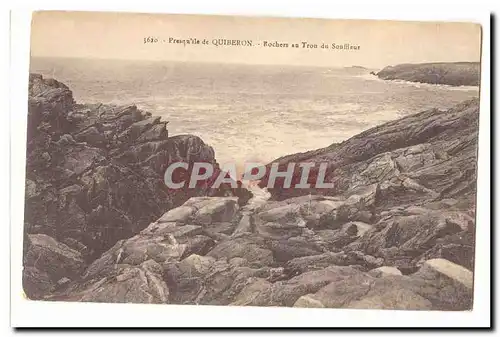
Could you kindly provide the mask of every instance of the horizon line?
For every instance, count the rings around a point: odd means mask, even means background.
[[[205,61],[176,60],[156,59],[138,59],[116,58],[94,57],[68,56],[59,56],[37,55],[30,55],[30,66],[31,64],[31,59],[59,59],[82,60],[112,61],[125,62],[134,62],[181,63],[206,64],[229,65],[256,66],[280,66],[299,67],[322,68],[353,68],[360,67],[369,70],[382,69],[385,67],[406,64],[415,64],[438,63],[477,63],[481,64],[481,61],[424,61],[416,63],[412,62],[401,62],[392,64],[388,64],[380,67],[372,67],[358,64],[344,65],[325,65],[303,64],[291,64],[287,63],[283,64],[279,63],[272,64],[268,63],[251,63],[235,62]]]
[[[344,66],[340,65],[325,65],[303,64],[277,63],[250,63],[238,62],[206,61],[177,60],[159,59],[140,59],[116,58],[94,57],[68,56],[59,56],[37,55],[30,55],[30,62],[32,58],[60,59],[83,60],[114,61],[129,62],[159,62],[182,63],[209,64],[235,65],[254,66],[279,66],[302,67],[325,68],[344,68],[361,67],[368,70],[377,69],[382,69],[379,67],[370,67],[357,64],[353,64]]]

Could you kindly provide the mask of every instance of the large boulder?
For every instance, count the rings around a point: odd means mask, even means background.
[[[261,279],[256,278],[242,290],[231,305],[273,306],[293,306],[301,296],[318,291],[318,290],[339,278],[339,267],[326,267],[328,268],[303,273],[288,280],[271,283]]]
[[[233,221],[235,215],[239,208],[237,201],[237,198],[233,197],[225,198],[221,197],[217,198],[212,196],[209,203],[204,203],[202,199],[199,205],[196,202],[196,198],[191,198],[187,204],[188,205],[196,208],[197,210],[193,217],[194,217],[193,222],[202,224],[203,225],[209,225],[213,223],[222,222],[229,222]]]
[[[169,290],[163,279],[163,269],[159,264],[151,260],[148,260],[136,265],[119,264],[105,274],[101,274],[88,278],[81,284],[79,284],[47,298],[51,300],[58,300],[88,302],[121,303],[168,303],[169,294]]]
[[[74,280],[78,280],[82,271],[85,266],[81,253],[73,249],[49,236],[42,234],[28,234],[25,238],[25,248],[24,255],[23,284],[24,290],[28,297],[36,299],[42,297],[56,288],[58,281],[64,278]]]
[[[378,268],[376,275],[372,271],[367,273],[351,267],[329,267],[324,270],[335,270],[335,276],[329,279],[329,283],[315,291],[303,295],[296,300],[293,306],[307,307],[350,308],[365,309],[448,310],[469,310],[472,305],[472,273],[464,268],[446,260],[440,259],[428,260],[417,273],[407,276],[403,275],[387,268]]]
[[[260,266],[265,266],[270,265],[274,262],[273,253],[266,245],[265,241],[260,237],[253,235],[244,235],[242,236],[232,238],[219,242],[207,255],[218,259],[223,258],[231,259],[237,257],[246,259],[251,265]]]

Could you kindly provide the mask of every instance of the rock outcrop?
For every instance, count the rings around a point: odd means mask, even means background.
[[[343,246],[345,250],[362,252],[382,258],[391,266],[397,266],[405,270],[414,270],[424,259],[442,257],[470,269],[473,269],[474,251],[474,227],[476,188],[477,141],[479,101],[475,99],[460,104],[446,111],[430,110],[381,125],[366,131],[342,143],[308,153],[287,156],[277,160],[283,170],[292,162],[328,163],[326,181],[335,185],[330,189],[296,189],[279,187],[283,180],[277,180],[277,187],[268,190],[279,203],[287,203],[291,200],[311,200],[308,205],[311,215],[304,218],[307,227],[318,231],[318,235],[327,236],[330,245]],[[348,230],[349,223],[357,225],[357,231],[368,228],[358,240],[348,233],[357,234],[355,229]],[[301,172],[296,172],[295,182],[299,181]],[[264,187],[267,183],[265,178],[261,183]],[[318,204],[318,198],[326,199]]]
[[[134,229],[119,237],[95,258],[89,258],[90,243],[65,231],[27,235],[25,259],[25,289],[31,287],[31,298],[49,300],[115,302],[346,308],[433,310],[470,310],[472,306],[474,257],[476,154],[479,102],[472,99],[446,111],[430,110],[370,129],[342,143],[307,153],[286,156],[277,160],[284,167],[291,162],[328,162],[326,181],[335,184],[331,189],[285,189],[277,187],[257,194],[244,206],[236,196],[183,195],[181,204],[171,203],[151,220],[145,210],[138,218],[131,203],[122,208]],[[102,156],[115,159],[120,175],[132,167],[156,174],[165,158],[189,156],[191,147],[205,160],[213,160],[213,151],[192,139],[174,138],[176,146],[171,144],[164,148],[156,143],[136,141],[144,135],[147,121],[131,129],[130,125],[118,134],[134,139],[134,145],[121,150],[115,145]],[[62,186],[50,183],[58,207],[74,207],[64,215],[72,218],[72,223],[88,221],[87,216],[78,219],[75,205],[86,211],[76,196],[80,190],[99,198],[99,191],[109,191],[107,167],[98,173],[92,168],[82,172],[69,184]],[[111,195],[105,193],[97,206],[109,212],[108,200]],[[26,187],[32,197],[37,196],[39,183]],[[79,153],[69,153],[70,158],[88,150],[86,144]],[[52,261],[66,261],[54,270]],[[137,227],[135,219],[150,222]],[[60,225],[67,223],[56,217],[55,222]],[[81,180],[90,174],[94,179]],[[100,152],[107,148],[95,146]]]
[[[173,162],[207,162],[217,167],[213,149],[196,136],[188,135],[169,136],[166,128],[167,122],[133,106],[121,106],[98,104],[76,104],[71,91],[67,86],[53,79],[47,79],[31,73],[29,83],[25,208],[25,234],[46,234],[59,245],[64,245],[78,252],[86,263],[90,262],[115,244],[118,240],[128,238],[139,232],[166,211],[182,204],[191,197],[220,194],[241,196],[239,202],[244,203],[250,196],[245,189],[231,189],[224,185],[217,189],[210,189],[211,178],[199,183],[196,189],[169,190],[163,181],[166,167]],[[31,256],[39,255],[32,252],[33,237],[25,237],[25,266],[32,266]],[[45,255],[46,249],[40,252],[42,259],[51,258]],[[190,170],[183,172],[189,178]],[[47,241],[47,246],[57,245]]]
[[[219,198],[192,198],[182,206],[168,212],[134,237],[120,241],[82,272],[82,277],[63,287],[56,287],[45,300],[153,303],[311,307],[332,308],[369,308],[425,310],[468,310],[472,304],[472,272],[463,267],[444,259],[429,259],[413,272],[404,275],[398,268],[383,266],[386,261],[358,252],[331,251],[313,231],[305,228],[300,231],[270,237],[255,231],[234,235],[242,213],[233,197]],[[212,221],[206,221],[208,213]]]
[[[389,66],[384,68],[374,75],[385,80],[401,80],[413,82],[433,84],[442,84],[454,86],[478,86],[480,82],[480,62],[456,62],[454,63],[433,63],[411,64],[402,64],[394,66]]]

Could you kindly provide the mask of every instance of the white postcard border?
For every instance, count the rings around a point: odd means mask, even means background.
[[[314,5],[317,1],[292,1],[298,6],[290,6],[291,1],[253,1],[236,5],[235,2],[221,1],[199,2],[187,1],[158,5],[152,1],[124,1],[112,7],[99,1],[87,1],[83,4],[53,1],[42,8],[47,9],[111,10],[170,13],[224,14],[335,18],[461,21],[473,21],[483,25],[483,34],[480,105],[479,154],[478,161],[475,285],[474,290],[474,309],[469,312],[457,312],[415,311],[279,308],[134,304],[109,304],[30,301],[22,296],[22,246],[23,230],[27,107],[30,39],[29,34],[31,16],[30,9],[37,9],[36,2],[27,9],[11,12],[11,100],[10,104],[11,166],[11,325],[17,327],[75,327],[87,326],[98,327],[166,327],[170,326],[201,327],[357,327],[451,326],[458,327],[486,326],[490,324],[490,117],[490,20],[488,11],[474,11],[457,3],[442,5],[435,1],[408,2],[403,7],[389,1],[350,1],[345,3]],[[426,10],[431,5],[432,11]]]

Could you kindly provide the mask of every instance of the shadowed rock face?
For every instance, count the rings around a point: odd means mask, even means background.
[[[241,195],[248,200],[248,192],[242,190],[232,191],[223,186],[218,190],[209,190],[209,182],[200,183],[197,189],[170,190],[163,184],[163,177],[166,167],[173,162],[209,162],[217,167],[213,149],[196,136],[184,135],[169,137],[165,122],[133,106],[118,106],[98,104],[75,104],[71,91],[67,86],[53,79],[44,79],[41,75],[31,74],[29,84],[26,183],[25,233],[46,234],[80,252],[85,261],[93,260],[121,239],[133,236],[169,209],[178,206],[193,196],[227,193]],[[27,253],[26,266],[35,265],[32,256]],[[25,237],[25,247],[29,240]]]
[[[389,66],[384,68],[375,75],[385,80],[403,80],[413,82],[436,84],[442,84],[456,86],[478,86],[480,82],[480,62],[457,62],[455,63],[434,63],[412,64],[402,64],[394,66]]]
[[[280,163],[308,161],[330,163],[326,180],[335,183],[331,190],[270,190],[272,198],[242,206],[235,196],[195,196],[184,194],[182,204],[159,214],[130,235],[116,238],[109,248],[89,263],[81,263],[89,248],[80,241],[55,234],[52,236],[27,234],[24,278],[25,290],[31,298],[48,300],[188,304],[432,310],[467,310],[472,308],[472,274],[474,258],[476,154],[478,101],[474,99],[445,111],[427,111],[373,128],[340,144],[303,154],[292,155],[279,159]],[[118,177],[133,166],[154,173],[163,160],[148,160],[167,148],[165,156],[184,157],[193,154],[189,149],[196,148],[197,155],[207,160],[213,157],[213,152],[192,138],[177,137],[175,144],[137,143],[123,151],[114,146]],[[84,169],[81,177],[92,171],[93,180],[88,190],[78,181],[57,188],[53,198],[61,205],[72,205],[72,197],[84,188],[86,195],[108,188],[106,174]],[[76,198],[73,204],[72,219],[86,224],[87,218],[78,219],[75,205],[81,207]],[[36,196],[37,186],[27,183],[29,196]],[[137,136],[136,131],[127,131],[128,136],[138,140],[146,131]],[[106,198],[101,198],[97,207],[109,207]],[[58,268],[50,267],[53,261],[62,261]],[[90,150],[84,147],[75,156]],[[135,127],[141,129],[147,122]]]

